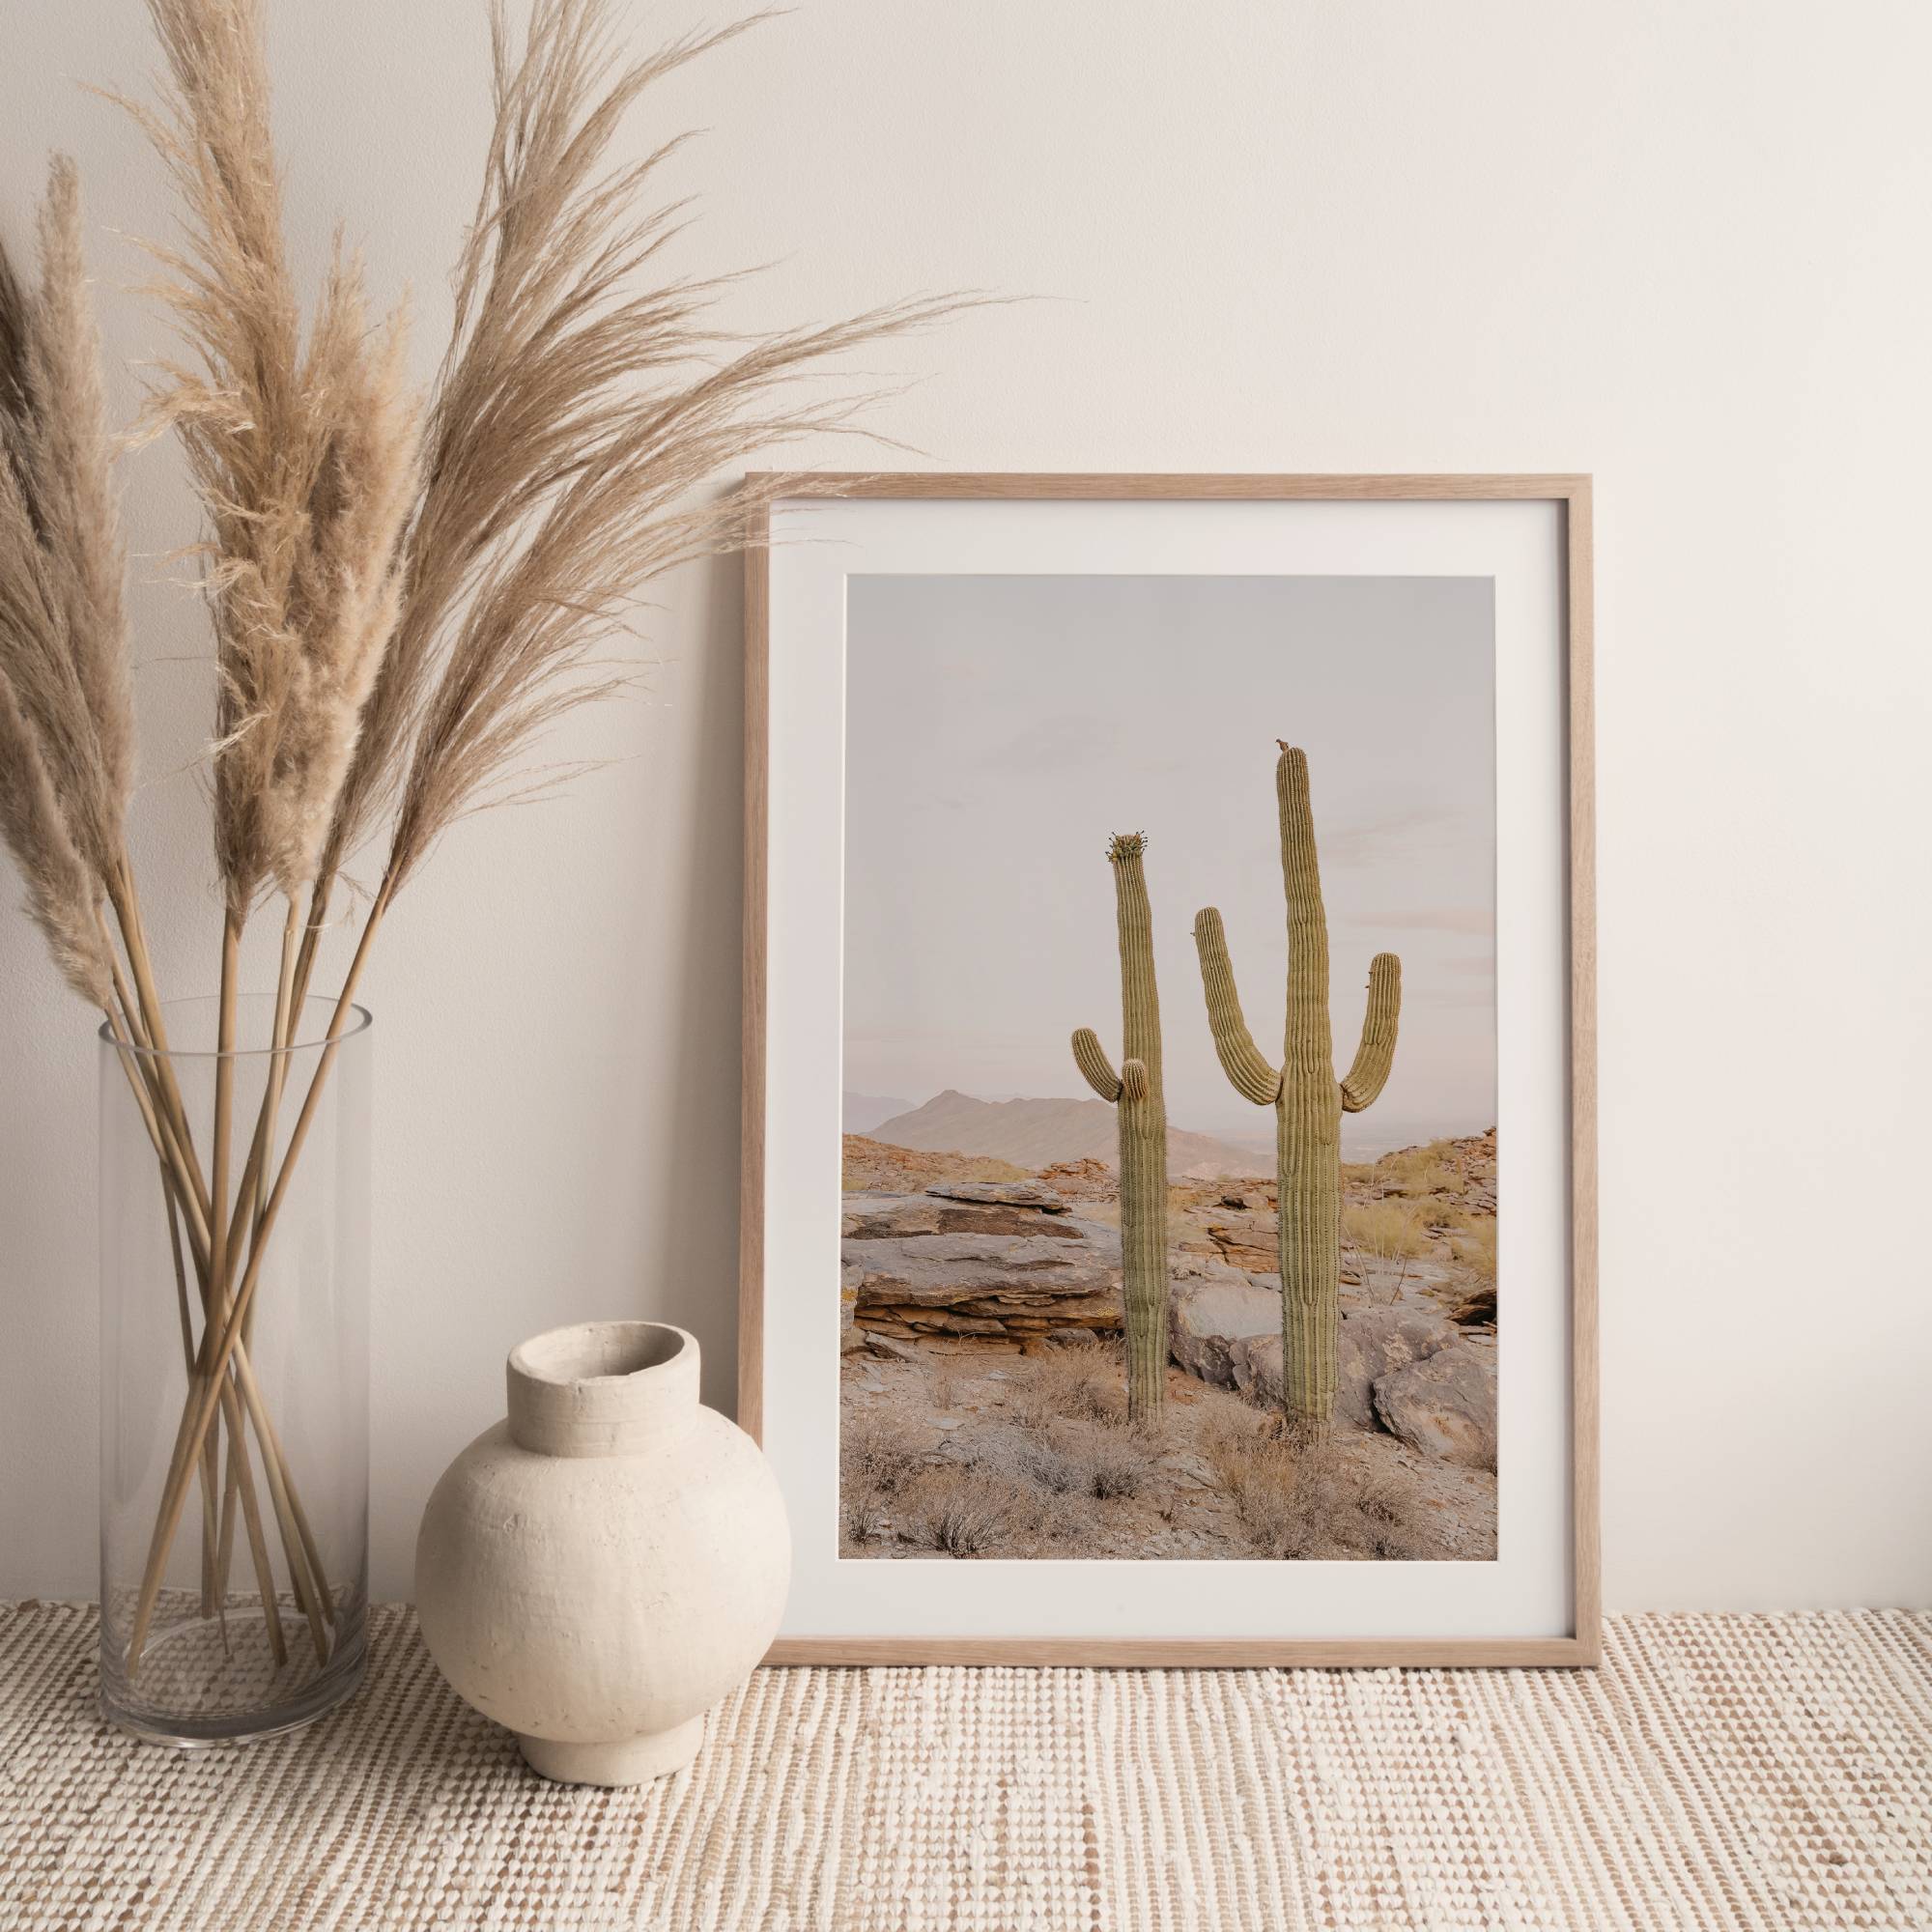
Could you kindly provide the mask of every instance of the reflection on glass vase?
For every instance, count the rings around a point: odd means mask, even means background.
[[[274,1002],[240,1000],[229,1052],[218,1052],[216,1001],[166,1004],[166,1045],[148,1052],[100,1037],[101,1698],[106,1716],[125,1730],[186,1746],[265,1735],[311,1720],[354,1692],[366,1663],[370,1016],[354,1008],[331,1043],[332,1001],[308,1000],[276,1034]]]

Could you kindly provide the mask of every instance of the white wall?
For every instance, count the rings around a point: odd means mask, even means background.
[[[712,128],[678,176],[709,196],[693,267],[784,257],[737,311],[752,324],[822,316],[901,292],[965,284],[1056,298],[975,318],[891,358],[926,381],[879,420],[952,468],[1592,469],[1599,480],[1605,1544],[1610,1606],[1785,1606],[1932,1600],[1932,1349],[1923,1212],[1932,1058],[1927,1013],[1928,471],[1932,126],[1922,110],[1932,14],[1905,4],[1381,0],[1381,4],[815,0],[666,89],[631,145],[689,122]],[[379,1017],[375,1588],[405,1592],[417,1509],[447,1456],[499,1409],[501,1356],[525,1333],[582,1314],[657,1312],[702,1337],[710,1399],[728,1403],[735,1236],[739,706],[736,577],[723,565],[673,586],[653,639],[667,659],[648,699],[577,722],[556,753],[624,758],[561,803],[461,829],[397,912],[369,988]],[[0,1593],[88,1594],[94,1582],[94,1101],[88,1023],[16,918],[0,924]],[[365,239],[377,290],[414,280],[426,371],[483,132],[482,0],[270,0],[294,237],[311,269],[337,212]],[[16,245],[44,148],[69,145],[87,173],[103,279],[137,278],[121,233],[158,232],[156,183],[128,128],[71,81],[138,83],[153,61],[134,0],[14,9],[0,99],[6,233]],[[140,594],[147,769],[136,841],[170,986],[211,991],[214,917],[190,761],[207,715],[195,609],[177,591]],[[193,517],[165,451],[128,469],[133,542],[153,554],[192,536]],[[137,301],[103,291],[110,352],[133,359],[159,346]],[[637,0],[639,40],[685,16]]]

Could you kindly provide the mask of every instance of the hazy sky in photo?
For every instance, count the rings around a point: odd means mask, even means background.
[[[1179,1128],[1255,1135],[1270,1123],[1227,1085],[1208,1034],[1191,928],[1199,906],[1222,908],[1246,1016],[1264,1051],[1278,1061],[1284,1014],[1285,927],[1273,775],[1279,737],[1307,750],[1331,947],[1331,1005],[1340,1065],[1353,1054],[1372,953],[1389,949],[1404,958],[1403,1013],[1394,1072],[1376,1109],[1387,1142],[1487,1127],[1494,1122],[1494,781],[1492,598],[1488,579],[854,576],[848,585],[844,1052],[846,1091],[920,1103],[950,1087],[984,1097],[1087,1095],[1067,1046],[1072,1029],[1091,1024],[1116,1061],[1122,1026],[1109,834],[1145,829],[1164,1034],[1168,1117]]]

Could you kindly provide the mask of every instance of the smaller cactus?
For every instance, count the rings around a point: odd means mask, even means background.
[[[1166,1124],[1161,1078],[1161,1035],[1152,949],[1151,909],[1144,874],[1145,834],[1116,835],[1106,848],[1115,877],[1125,1058],[1117,1075],[1093,1029],[1081,1028],[1071,1037],[1076,1066],[1100,1097],[1117,1107],[1122,1263],[1129,1419],[1156,1416],[1164,1401],[1168,1342],[1166,1211],[1167,1202]]]

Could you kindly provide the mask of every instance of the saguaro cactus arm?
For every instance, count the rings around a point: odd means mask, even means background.
[[[1123,1085],[1122,1077],[1115,1072],[1093,1029],[1081,1027],[1072,1035],[1071,1045],[1077,1067],[1096,1094],[1108,1103],[1117,1102],[1122,1096]],[[1141,1064],[1130,1060],[1126,1065],[1133,1066]]]
[[[1149,1071],[1144,1062],[1137,1059],[1128,1059],[1122,1065],[1121,1096],[1131,1103],[1149,1098],[1150,1089]]]
[[[1216,908],[1204,908],[1197,916],[1195,931],[1209,1022],[1218,1057],[1233,1086],[1255,1105],[1273,1105],[1281,1094],[1282,1075],[1258,1049],[1243,1016],[1228,952],[1222,917]]]
[[[1362,1112],[1376,1100],[1388,1079],[1396,1047],[1401,998],[1401,964],[1398,956],[1387,952],[1376,955],[1371,964],[1368,1000],[1359,1045],[1350,1070],[1340,1083],[1342,1107],[1345,1112]]]

